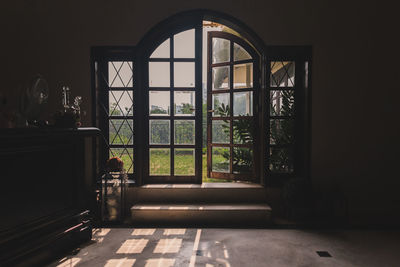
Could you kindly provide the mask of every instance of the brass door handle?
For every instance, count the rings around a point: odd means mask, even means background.
[[[214,110],[209,110],[206,112],[210,113],[215,111]]]

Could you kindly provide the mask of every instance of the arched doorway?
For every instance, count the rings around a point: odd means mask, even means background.
[[[148,32],[136,47],[114,47],[98,48],[100,56],[94,56],[93,65],[98,64],[97,73],[104,74],[93,90],[101,96],[95,100],[100,103],[99,114],[105,121],[95,122],[105,133],[105,144],[102,149],[103,162],[113,151],[130,154],[124,159],[131,164],[132,176],[139,184],[156,183],[202,183],[204,177],[228,180],[243,180],[261,183],[281,183],[290,177],[307,175],[309,160],[309,141],[308,105],[310,82],[310,47],[299,47],[265,46],[253,32],[241,22],[227,15],[205,10],[197,10],[178,14],[161,22]],[[226,43],[229,48],[228,57],[221,61],[212,61],[217,57],[213,43],[222,45]],[[120,78],[132,77],[133,82],[122,83],[122,87],[113,87],[110,70]],[[226,31],[209,30],[209,37],[203,33],[205,23],[226,27]],[[122,111],[117,118],[110,110],[110,104]],[[133,133],[127,138],[120,138],[122,128]],[[130,75],[119,75],[125,65]],[[125,101],[119,101],[124,95],[130,98]],[[110,93],[113,93],[114,102],[110,100]],[[121,108],[121,103],[132,103]],[[115,127],[118,118],[120,126]],[[131,111],[125,114],[126,107]]]
[[[206,178],[222,179],[226,181],[239,179],[253,181],[258,181],[260,176],[257,171],[260,150],[254,149],[257,142],[255,133],[250,129],[243,129],[247,126],[257,126],[258,113],[253,110],[259,108],[259,103],[252,103],[259,98],[259,54],[247,40],[235,30],[219,23],[207,20],[204,12],[198,11],[193,13],[167,20],[161,23],[146,36],[139,46],[142,67],[144,65],[142,89],[146,100],[148,113],[144,114],[145,118],[144,137],[145,141],[143,163],[144,167],[143,178],[146,183],[200,183]],[[229,44],[227,61],[207,63],[204,59],[217,55],[211,46],[203,45],[222,38]],[[206,74],[214,70],[217,74],[225,71],[232,81],[228,81],[226,88],[210,89],[214,85],[212,75]],[[226,97],[225,114],[210,111]],[[246,85],[239,85],[240,79],[252,80]],[[204,25],[216,25],[211,30]],[[242,58],[238,58],[237,53],[241,53]],[[217,38],[213,41],[212,33]],[[224,140],[224,135],[229,140]]]

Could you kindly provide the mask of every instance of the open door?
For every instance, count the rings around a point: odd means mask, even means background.
[[[258,107],[259,79],[258,54],[242,39],[234,35],[224,32],[208,32],[207,101],[207,169],[208,177],[224,179],[255,181],[259,179],[256,174],[257,167],[258,141],[255,129],[258,121]]]

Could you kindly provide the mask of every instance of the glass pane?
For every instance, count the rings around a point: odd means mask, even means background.
[[[234,147],[233,152],[233,173],[249,173],[253,171],[253,150],[250,148]]]
[[[116,157],[120,158],[123,162],[124,163],[123,167],[127,173],[133,173],[133,148],[110,148],[109,153],[109,157]]]
[[[171,172],[170,167],[170,149],[166,148],[151,148],[149,149],[150,157],[150,175],[170,175]]]
[[[149,121],[150,135],[150,143],[151,145],[160,144],[170,144],[170,121],[168,120],[151,120]]]
[[[175,144],[177,144],[194,145],[195,141],[195,121],[193,120],[175,120],[174,123],[174,128],[175,134],[174,136]]]
[[[293,123],[294,123],[292,119],[273,119],[271,120],[270,121],[270,144],[282,145],[289,144],[293,142],[293,134],[294,127]]]
[[[236,144],[252,144],[254,139],[254,125],[252,120],[248,120],[242,119],[240,120],[233,120],[233,143]]]
[[[168,91],[149,91],[149,113],[150,115],[159,116],[166,116],[170,115],[170,92]]]
[[[291,61],[272,61],[271,64],[270,85],[272,87],[293,87],[294,85],[295,73],[295,63]]]
[[[217,172],[224,172],[229,173],[230,171],[230,148],[228,147],[212,147],[212,171]]]
[[[174,35],[174,57],[177,58],[194,58],[195,56],[195,30],[191,29]]]
[[[230,142],[230,125],[229,121],[217,120],[213,120],[212,123],[212,143],[225,144],[229,144]]]
[[[270,161],[269,168],[271,172],[288,173],[292,173],[294,170],[293,152],[293,148],[289,147],[283,148],[279,148],[271,147],[270,152]]]
[[[177,116],[194,116],[195,114],[195,92],[193,91],[175,91],[174,94],[174,106],[175,112],[173,113]]]
[[[175,62],[174,65],[174,87],[194,87],[195,85],[195,63],[193,62]]]
[[[170,63],[168,62],[149,62],[149,87],[170,87]]]
[[[253,86],[253,64],[251,63],[248,63],[244,64],[234,65],[234,77],[233,86],[235,89],[242,88],[252,88]]]
[[[229,62],[230,60],[230,41],[225,39],[219,38],[213,38],[212,41],[212,63]]]
[[[170,56],[170,40],[169,38],[166,40],[156,48],[152,54],[151,54],[150,58],[169,58]]]
[[[116,91],[110,90],[108,95],[109,101],[109,116],[132,116],[133,114],[133,92],[131,91]]]
[[[175,149],[174,154],[174,174],[177,175],[194,175],[195,173],[195,150],[193,149]]]
[[[240,92],[238,93],[234,93],[233,96],[233,102],[234,100],[233,106],[233,110],[234,116],[252,116],[253,114],[253,92]]]
[[[132,87],[133,85],[133,71],[132,62],[120,61],[114,61],[108,63],[108,81],[109,87]]]
[[[133,120],[111,119],[109,121],[109,144],[112,145],[132,145],[133,143]]]
[[[225,66],[221,67],[216,67],[212,68],[212,86],[213,90],[225,89],[229,89],[230,88],[229,81],[229,66]]]
[[[229,93],[224,93],[220,94],[213,94],[212,97],[212,107],[214,111],[213,112],[213,116],[222,116],[224,117],[229,116],[230,112],[230,107],[229,109],[230,101],[230,97]]]
[[[234,44],[234,61],[245,60],[252,59],[252,58],[248,52],[241,46],[235,43]]]
[[[294,91],[292,90],[287,90],[281,91],[271,90],[270,93],[270,115],[273,116],[293,116],[294,114]]]

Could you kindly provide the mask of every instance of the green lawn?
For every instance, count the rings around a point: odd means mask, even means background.
[[[169,149],[152,149],[150,153],[150,174],[155,175],[170,175],[170,154]],[[194,158],[190,153],[189,149],[181,149],[180,153],[175,156],[175,175],[194,175]],[[202,182],[231,182],[230,180],[207,178],[207,157],[206,153],[202,155]],[[118,148],[114,148],[112,149],[116,156],[121,158],[124,163],[124,167],[127,172],[130,167],[129,174],[133,172],[133,165],[131,168],[130,165],[131,160],[129,156],[126,152],[121,155],[122,149]],[[226,161],[221,155],[214,155],[214,163],[220,163]],[[114,156],[110,152],[110,157]]]
[[[208,155],[204,154],[202,156],[203,161],[202,164],[203,171],[202,169],[202,181],[205,182],[233,182],[230,180],[219,179],[209,178],[207,176],[207,156]],[[226,159],[221,156],[217,156],[219,157],[214,157],[213,160],[219,162],[226,161],[224,160]]]
[[[170,159],[169,150],[159,149],[153,149],[150,153],[150,174],[155,175],[166,175],[170,174]],[[185,152],[183,148],[181,153],[175,156],[175,175],[194,175],[194,159],[187,149]],[[202,178],[203,182],[231,182],[228,180],[207,178],[207,155],[203,153],[202,158],[203,159],[202,166]],[[213,158],[217,162],[221,162],[226,160],[221,156],[217,156]]]
[[[170,150],[168,149],[150,149],[150,175],[169,175],[170,173]]]

